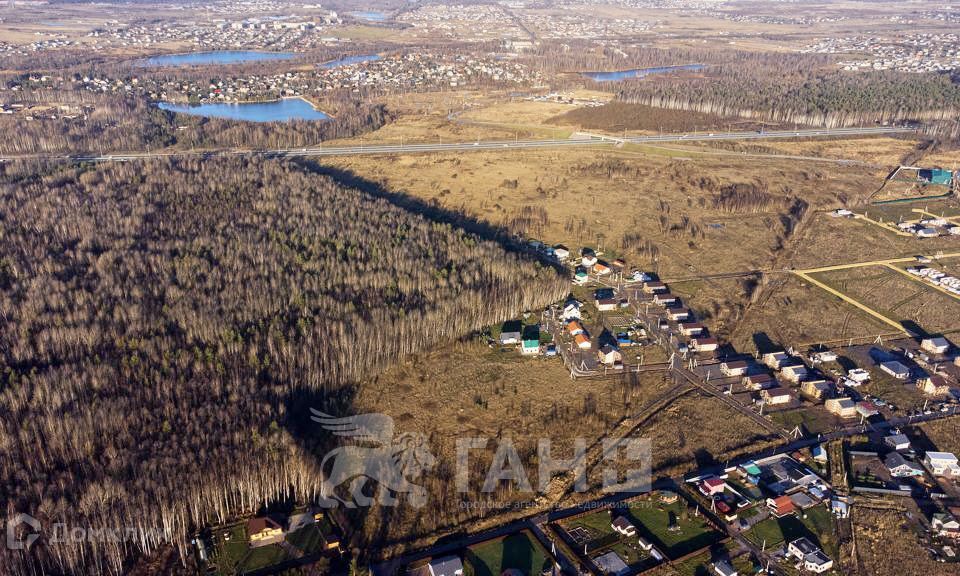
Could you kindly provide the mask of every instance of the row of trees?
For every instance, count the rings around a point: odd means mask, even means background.
[[[790,73],[764,66],[750,67],[723,64],[707,80],[687,77],[662,78],[655,82],[633,81],[624,82],[617,96],[620,101],[660,108],[690,111],[724,117],[829,127],[852,126],[905,121],[918,121],[931,124],[944,123],[947,131],[960,115],[960,84],[952,82],[948,76],[935,74],[915,74],[887,71],[857,73],[809,70]]]
[[[342,415],[352,387],[399,357],[564,297],[569,283],[554,271],[496,244],[283,162],[233,158],[204,161],[170,160],[92,167],[4,164],[0,183],[0,383],[0,499],[5,517],[22,511],[40,519],[46,530],[56,523],[84,529],[130,529],[133,538],[52,542],[48,530],[29,552],[3,550],[0,571],[5,574],[61,573],[68,574],[120,573],[131,559],[170,542],[184,551],[188,530],[285,498],[308,500],[317,495],[320,477],[312,451],[325,443],[304,413],[311,406]]]

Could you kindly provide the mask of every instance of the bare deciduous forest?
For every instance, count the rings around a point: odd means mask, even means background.
[[[52,543],[0,554],[0,571],[6,574],[65,573],[120,573],[126,562],[168,543],[183,548],[190,528],[255,510],[265,502],[284,498],[311,499],[319,489],[314,428],[300,424],[308,406],[348,411],[353,388],[397,358],[564,297],[567,280],[527,257],[442,222],[431,220],[287,162],[236,158],[202,161],[174,159],[131,164],[65,166],[19,163],[3,165],[0,180],[0,358],[0,409],[5,415],[0,432],[0,499],[7,513],[28,510],[47,526],[57,522],[90,528],[136,527],[137,539],[125,542]]]

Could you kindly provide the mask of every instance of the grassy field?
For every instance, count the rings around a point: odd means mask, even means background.
[[[803,512],[807,517],[789,516],[779,519],[772,517],[753,526],[746,534],[747,539],[759,546],[765,541],[768,549],[779,547],[800,537],[806,537],[822,548],[827,555],[837,559],[838,552],[838,543],[833,528],[833,519],[829,511],[823,506],[818,505]]]
[[[475,576],[500,576],[505,570],[514,569],[524,574],[538,574],[545,568],[551,565],[548,554],[540,545],[533,536],[526,532],[521,532],[505,538],[476,545],[468,549],[466,556],[465,574]]]
[[[707,523],[702,514],[695,515],[694,510],[689,508],[685,501],[682,499],[672,504],[660,504],[647,501],[641,501],[631,505],[627,516],[638,528],[641,534],[645,533],[654,544],[670,558],[677,558],[714,544],[723,538],[723,535]]]

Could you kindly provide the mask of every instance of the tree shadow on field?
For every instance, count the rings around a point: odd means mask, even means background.
[[[771,352],[779,351],[783,349],[780,345],[776,344],[765,332],[757,332],[752,335],[752,338],[757,351],[762,355]]]
[[[537,261],[552,268],[559,273],[566,273],[565,269],[557,262],[531,249],[527,243],[504,227],[496,225],[468,214],[461,210],[453,210],[442,206],[434,200],[425,200],[402,191],[388,189],[376,182],[365,178],[351,171],[321,164],[314,160],[299,158],[290,161],[315,174],[328,176],[338,183],[358,190],[372,197],[385,200],[398,207],[437,222],[448,224],[461,229],[484,240],[496,242],[506,250],[528,260]]]

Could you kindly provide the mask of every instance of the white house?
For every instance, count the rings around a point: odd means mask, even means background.
[[[570,300],[565,303],[561,314],[561,318],[563,321],[578,320],[581,318],[581,303],[576,300]]]
[[[558,261],[562,262],[568,259],[570,255],[569,249],[562,245],[558,245],[553,248],[554,255]]]
[[[428,565],[430,576],[463,576],[464,567],[460,558],[453,555],[432,559]]]
[[[808,539],[804,537],[793,541],[788,544],[787,551],[788,555],[802,561],[804,569],[816,573],[823,573],[833,567],[833,561],[828,557],[815,545]]]
[[[910,369],[899,361],[888,361],[880,364],[880,369],[884,372],[900,380],[905,380],[909,378],[910,374]]]
[[[729,361],[721,363],[720,369],[722,374],[725,376],[742,376],[746,375],[748,368],[748,362],[741,360],[736,360],[734,361]]]
[[[887,446],[897,451],[906,450],[910,449],[910,442],[908,437],[904,434],[894,434],[885,437],[884,442]]]
[[[622,535],[631,537],[636,535],[636,527],[623,516],[617,516],[611,524],[611,528]]]
[[[960,466],[957,458],[954,454],[946,452],[927,452],[924,457],[923,463],[935,476],[960,477]]]

